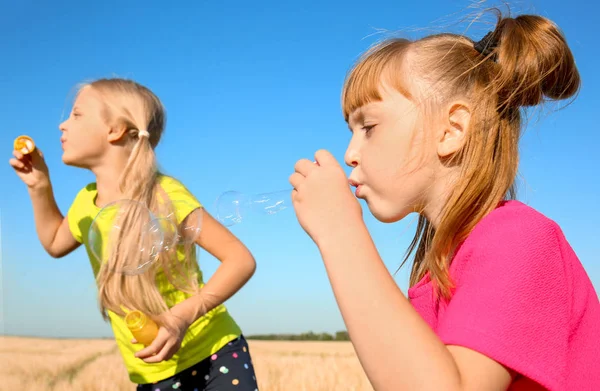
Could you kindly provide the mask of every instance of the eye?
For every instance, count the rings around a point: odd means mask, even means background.
[[[362,128],[366,135],[369,135],[372,131],[372,129],[377,125],[364,125],[363,128]]]

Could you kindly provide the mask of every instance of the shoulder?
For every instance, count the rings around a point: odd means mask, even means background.
[[[159,174],[157,180],[160,187],[161,187],[172,204],[175,211],[178,223],[182,221],[194,210],[202,207],[202,205],[193,193],[179,180],[171,176]]]
[[[535,209],[518,201],[509,201],[503,203],[479,222],[457,252],[455,260],[457,264],[453,266],[455,277],[459,279],[467,276],[493,278],[497,281],[509,279],[514,282],[538,284],[549,278],[564,282],[569,273],[569,267],[562,251],[568,244],[558,224]]]
[[[483,246],[500,241],[505,245],[532,245],[536,243],[545,243],[556,242],[559,238],[560,228],[557,223],[535,209],[518,201],[506,201],[490,213],[476,225],[469,238],[471,243],[478,247]]]
[[[566,241],[558,224],[535,209],[518,201],[508,201],[503,203],[478,223],[464,243],[469,252],[476,255],[480,259],[488,259],[505,264],[515,261],[522,267],[525,260],[531,263],[547,263],[553,260],[559,262],[562,257],[561,252],[562,244]]]
[[[536,210],[518,201],[511,201],[503,203],[478,223],[456,253],[451,265],[451,274],[455,284],[452,297],[440,322],[438,331],[446,344],[462,345],[486,355],[543,385],[562,384],[572,322],[573,266],[577,260],[567,249],[566,241],[557,223]]]
[[[79,209],[93,206],[97,191],[96,182],[91,182],[93,183],[89,183],[78,191],[71,205],[71,209],[75,208]]]
[[[182,181],[172,176],[163,174],[162,173],[157,176],[157,182],[167,193],[176,192],[186,192],[191,193]]]
[[[90,225],[96,211],[95,200],[97,192],[96,183],[94,182],[88,184],[79,190],[70,206],[67,214],[67,218],[70,230],[73,236],[78,242],[82,243],[84,239],[86,227]]]

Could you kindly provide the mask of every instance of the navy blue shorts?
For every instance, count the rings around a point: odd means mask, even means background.
[[[242,336],[230,342],[212,356],[205,359],[191,367],[171,377],[152,384],[141,384],[137,386],[137,391],[165,391],[169,390],[198,391],[258,391],[258,387],[255,373],[246,339]]]

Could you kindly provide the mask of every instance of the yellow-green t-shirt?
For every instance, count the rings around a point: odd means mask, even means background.
[[[229,342],[241,335],[241,330],[224,305],[220,305],[192,324],[185,335],[180,349],[170,360],[148,364],[134,356],[144,345],[131,343],[132,335],[121,317],[109,310],[108,313],[113,331],[131,381],[138,384],[151,383],[167,378],[193,365],[215,353]],[[82,189],[77,195],[68,212],[68,222],[73,237],[85,246],[95,277],[101,265],[91,251],[88,234],[92,222],[101,209],[95,203],[97,191],[95,183],[91,183]],[[186,189],[184,185],[172,177],[161,175],[157,178],[160,185],[177,208],[176,215],[178,225],[193,210],[202,206],[194,196]],[[170,307],[186,299],[189,295],[176,289],[162,273],[157,278],[157,284],[161,293]],[[201,288],[204,284],[202,274],[198,268],[198,282]],[[177,256],[183,256],[180,251]],[[105,232],[101,236],[107,236]]]

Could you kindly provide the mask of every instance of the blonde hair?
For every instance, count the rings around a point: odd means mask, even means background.
[[[369,102],[382,100],[379,89],[383,78],[408,98],[423,104],[420,115],[426,118],[425,111],[436,108],[455,98],[467,99],[473,107],[471,120],[465,143],[461,150],[452,157],[454,163],[460,164],[460,176],[443,208],[440,222],[435,229],[424,215],[420,215],[415,235],[407,251],[403,265],[414,251],[414,259],[410,279],[411,287],[427,275],[432,281],[437,293],[449,299],[453,286],[448,269],[453,253],[480,220],[505,200],[514,199],[516,195],[514,183],[518,166],[518,143],[521,135],[522,119],[521,108],[541,104],[546,98],[556,100],[570,98],[576,94],[581,83],[573,56],[560,30],[548,19],[534,15],[522,15],[515,18],[501,16],[499,10],[496,28],[487,36],[488,50],[476,50],[476,42],[464,36],[455,34],[431,35],[415,41],[403,39],[389,39],[373,47],[362,56],[347,76],[342,93],[342,108],[346,122],[353,111]],[[406,79],[414,71],[427,87],[427,96],[408,90]]]
[[[174,287],[189,294],[197,294],[199,271],[194,252],[195,248],[192,240],[189,244],[172,246],[166,251],[161,251],[156,263],[142,273],[130,275],[119,272],[133,260],[147,261],[141,251],[140,239],[148,230],[148,209],[156,216],[164,219],[178,229],[188,223],[177,221],[174,205],[158,182],[158,170],[154,149],[160,141],[165,125],[166,118],[164,108],[158,97],[147,88],[131,80],[114,78],[96,80],[82,87],[91,89],[100,94],[104,107],[102,115],[107,124],[112,127],[126,127],[125,141],[132,150],[119,181],[122,198],[133,202],[120,206],[118,213],[118,231],[113,231],[107,241],[106,255],[96,276],[99,306],[104,319],[108,319],[107,309],[121,316],[132,310],[140,310],[155,320],[165,320],[163,315],[170,308],[159,291],[156,281],[158,275],[163,273]],[[184,255],[178,260],[178,253]]]

